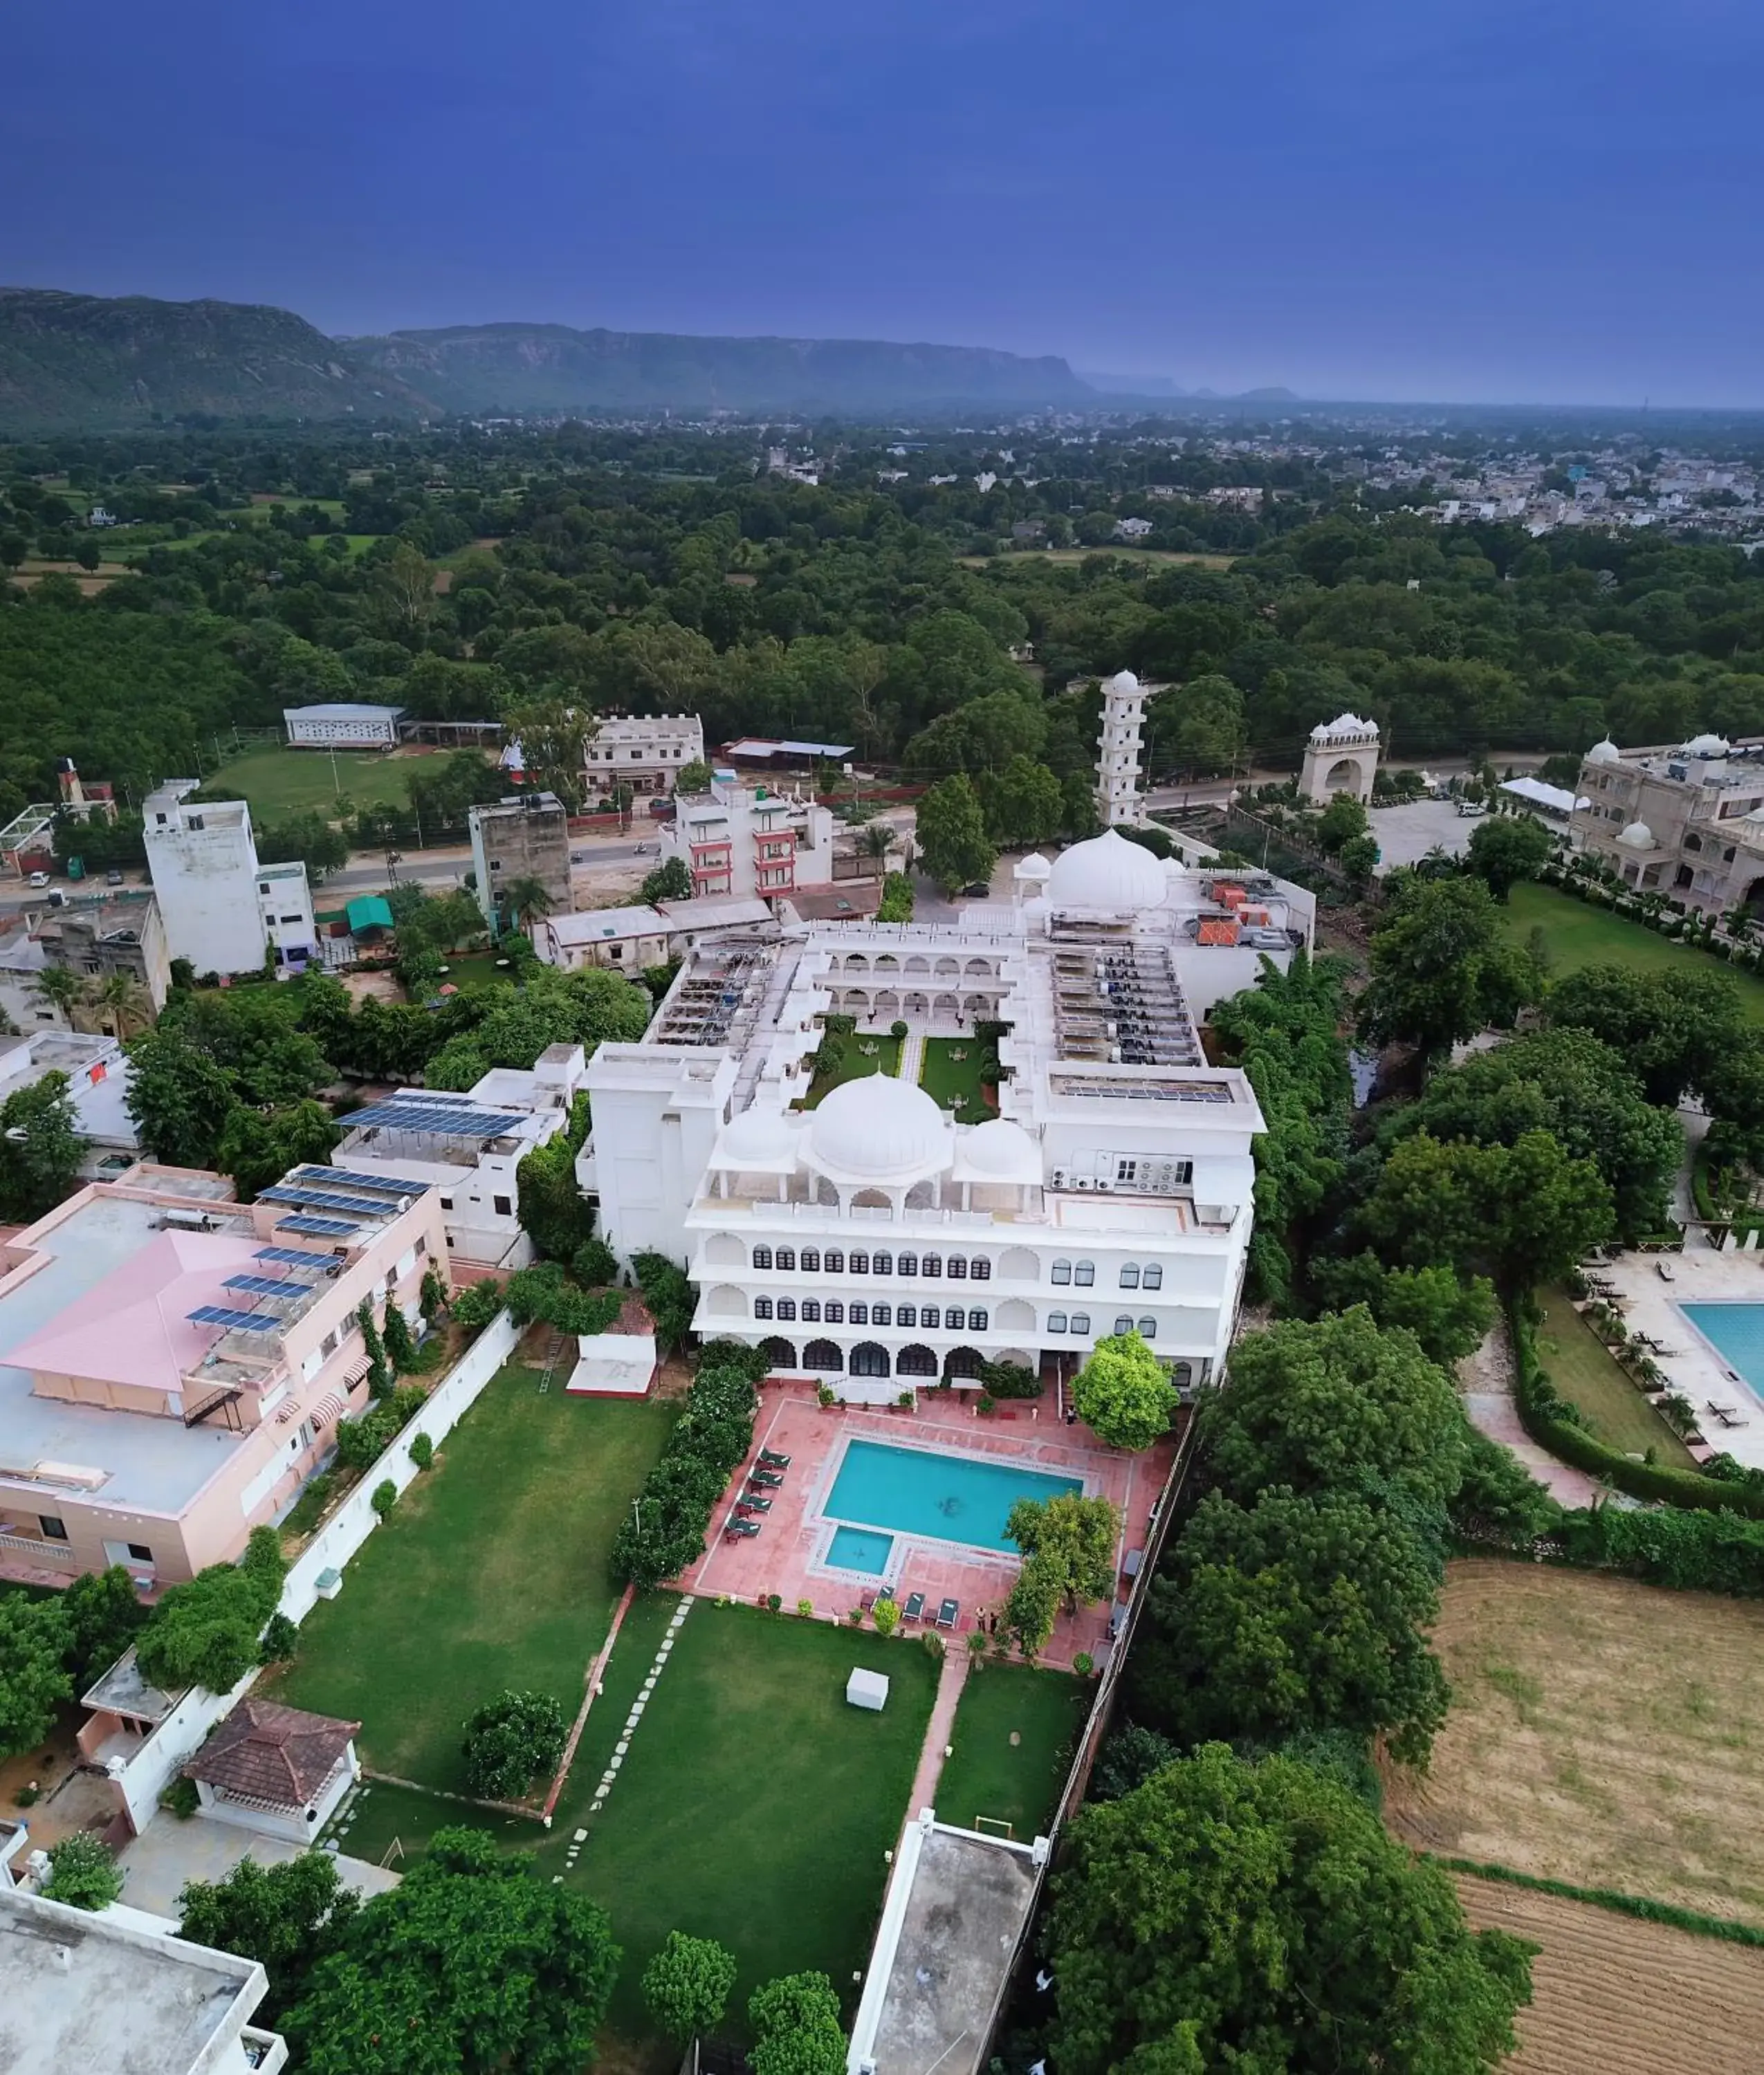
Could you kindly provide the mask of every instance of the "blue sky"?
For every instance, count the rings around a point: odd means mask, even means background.
[[[1764,10],[1755,0],[505,0],[499,7],[429,0],[88,0],[12,11],[7,24],[0,278],[18,284],[280,302],[336,333],[511,317],[635,329],[925,339],[1063,354],[1077,367],[1159,374],[1224,390],[1280,382],[1313,397],[1764,404],[1764,288],[1755,147],[1764,87]]]

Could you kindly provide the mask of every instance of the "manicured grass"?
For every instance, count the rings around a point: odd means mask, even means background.
[[[499,953],[487,951],[452,955],[443,959],[447,969],[443,977],[443,984],[449,983],[462,991],[479,991],[495,985],[514,985],[512,966],[497,964]]]
[[[1559,975],[1591,964],[1619,964],[1647,972],[1677,970],[1726,977],[1738,991],[1747,1016],[1764,1024],[1764,980],[1737,970],[1708,953],[1675,942],[1634,922],[1537,883],[1522,883],[1513,888],[1503,917],[1509,932],[1522,945],[1534,927],[1543,930],[1552,975]]]
[[[274,747],[251,751],[229,760],[203,784],[203,796],[214,799],[244,797],[251,807],[255,822],[277,822],[295,814],[316,810],[334,820],[338,816],[339,793],[358,808],[374,805],[408,806],[408,780],[420,760],[373,753],[337,752],[334,777],[329,752]]]
[[[580,1700],[584,1670],[606,1636],[617,1597],[607,1570],[611,1540],[665,1441],[677,1407],[569,1398],[557,1381],[541,1394],[534,1371],[511,1365],[499,1373],[438,1452],[434,1468],[417,1480],[347,1568],[339,1597],[318,1605],[302,1626],[298,1656],[275,1689],[288,1703],[362,1721],[362,1756],[369,1767],[448,1791],[464,1791],[458,1751],[461,1725],[474,1707],[506,1687],[551,1692],[572,1716]]]
[[[1562,1291],[1552,1290],[1542,1296],[1543,1315],[1538,1335],[1538,1355],[1559,1392],[1581,1410],[1596,1438],[1626,1453],[1644,1454],[1651,1447],[1663,1466],[1689,1469],[1696,1466],[1684,1443],[1626,1376]]]
[[[830,1076],[816,1076],[803,1107],[813,1110],[832,1089],[845,1082],[863,1078],[878,1072],[892,1075],[898,1072],[901,1042],[892,1037],[858,1033],[847,1038],[843,1058],[837,1073]],[[859,1047],[873,1045],[876,1051],[868,1056]]]
[[[976,1816],[1010,1822],[1014,1839],[1025,1842],[1044,1832],[1058,1803],[1093,1690],[1087,1681],[1025,1666],[986,1664],[971,1670],[963,1688],[953,1733],[954,1755],[945,1763],[935,1797],[938,1819],[965,1828],[974,1828]]]
[[[938,1666],[920,1644],[701,1600],[690,1609],[600,1814],[585,1814],[679,1600],[659,1593],[637,1601],[621,1633],[540,1866],[544,1876],[561,1871],[607,1908],[625,1956],[612,2017],[616,2029],[632,2037],[649,2032],[638,1988],[644,1967],[673,1928],[717,1938],[735,1952],[742,1969],[730,2014],[736,2023],[754,1986],[781,1973],[823,1969],[844,1996],[867,1955],[887,1880],[884,1855],[897,1841],[937,1684]],[[847,1705],[843,1690],[855,1664],[886,1671],[892,1687],[885,1709],[874,1713]],[[575,1827],[586,1821],[589,1835],[574,1872],[565,1858]]]
[[[964,1124],[980,1124],[997,1115],[996,1108],[985,1101],[981,1089],[979,1064],[987,1048],[977,1038],[926,1038],[919,1083],[942,1108],[958,1104],[957,1120]]]

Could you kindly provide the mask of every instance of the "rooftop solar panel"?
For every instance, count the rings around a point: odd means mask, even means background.
[[[309,1250],[271,1246],[257,1250],[254,1257],[256,1260],[288,1265],[307,1267],[329,1273],[334,1271],[337,1264],[333,1257]]]
[[[302,1185],[280,1183],[260,1191],[260,1197],[272,1202],[306,1205],[366,1219],[383,1217],[391,1207],[383,1199],[364,1199]]]
[[[516,1129],[524,1120],[520,1113],[502,1112],[445,1102],[426,1103],[405,1099],[380,1102],[350,1113],[347,1120],[350,1128],[377,1127],[428,1132],[437,1135],[491,1137],[503,1135]]]
[[[303,1178],[315,1180],[319,1174],[328,1174],[333,1182],[397,1197],[418,1193],[426,1184],[397,1177],[375,1176],[340,1168],[316,1169],[300,1170]]]
[[[316,1236],[349,1236],[361,1229],[357,1224],[346,1220],[321,1217],[305,1213],[300,1213],[280,1220],[275,1228],[279,1231],[289,1231]]]
[[[226,1278],[223,1286],[252,1294],[279,1298],[300,1298],[310,1294],[310,1285],[283,1281],[259,1275],[241,1274]]]
[[[189,1322],[217,1325],[228,1330],[260,1332],[279,1330],[280,1322],[271,1315],[237,1310],[217,1305],[205,1305],[187,1315]]]

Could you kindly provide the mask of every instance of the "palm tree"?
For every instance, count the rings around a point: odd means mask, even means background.
[[[502,905],[524,929],[530,927],[532,922],[549,914],[556,903],[545,886],[537,878],[525,875],[513,880],[501,890]]]
[[[108,976],[91,997],[93,1009],[112,1024],[118,1039],[124,1040],[147,1028],[153,1020],[154,1012],[151,995],[131,975],[119,971]]]
[[[888,822],[878,821],[863,828],[858,837],[858,848],[865,855],[872,859],[886,859],[895,840],[895,832]]]
[[[72,1027],[77,1027],[77,1015],[88,1001],[88,988],[84,980],[68,968],[49,965],[35,977],[36,992]]]

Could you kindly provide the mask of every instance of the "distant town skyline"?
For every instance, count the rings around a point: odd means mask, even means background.
[[[1228,10],[1004,0],[839,11],[777,0],[733,11],[698,0],[608,0],[590,10],[522,0],[489,18],[453,0],[317,1],[288,14],[190,0],[167,18],[96,0],[84,10],[30,13],[10,25],[8,220],[0,274],[15,284],[284,304],[337,335],[499,319],[683,333],[872,338],[996,347],[1227,393],[1277,384],[1313,400],[1764,407],[1764,284],[1751,260],[1749,153],[1764,19],[1737,0],[1692,0],[1674,10],[1574,0],[1547,12],[1501,0],[1472,14],[1352,0],[1326,11],[1266,0]]]

